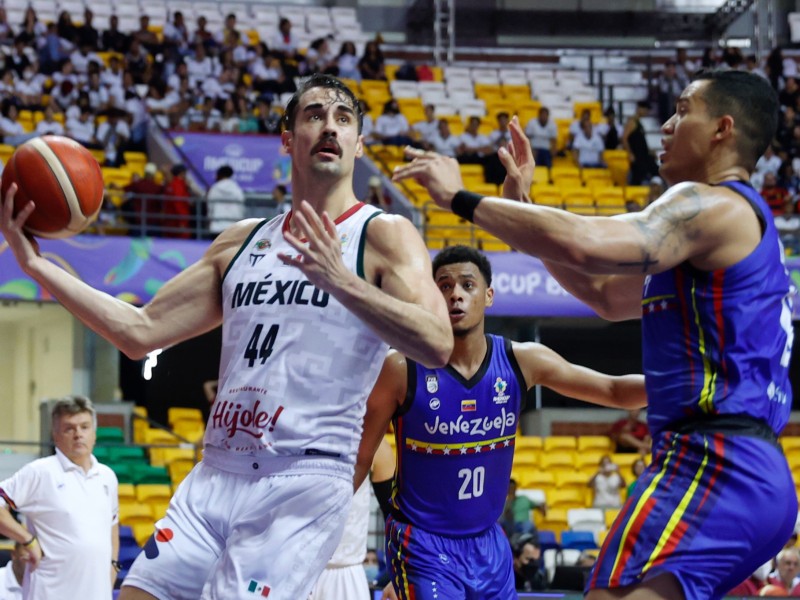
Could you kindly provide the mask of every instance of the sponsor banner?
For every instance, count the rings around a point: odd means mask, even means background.
[[[274,135],[200,133],[171,131],[168,135],[174,144],[194,168],[194,172],[198,174],[207,188],[215,182],[217,168],[227,165],[234,169],[234,178],[246,192],[271,192],[276,184],[290,185],[291,163],[290,157],[283,152],[280,136]]]
[[[208,241],[82,235],[63,240],[38,239],[43,255],[93,287],[132,303],[141,304],[147,302],[166,281],[200,258],[208,246]],[[488,257],[493,267],[493,285],[496,291],[494,305],[488,312],[493,316],[546,317],[591,317],[595,314],[582,303],[567,294],[537,259],[518,253],[489,253]],[[0,298],[36,301],[53,300],[37,283],[23,274],[10,250],[0,235]],[[786,261],[795,286],[800,287],[800,258],[793,257]],[[800,297],[794,304],[794,320],[800,319]],[[438,387],[438,382],[430,381],[425,386]]]

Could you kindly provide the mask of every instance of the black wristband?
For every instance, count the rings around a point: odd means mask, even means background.
[[[482,195],[470,192],[466,190],[461,190],[455,194],[451,202],[451,209],[453,213],[471,222],[474,222],[474,211],[484,197]]]
[[[112,567],[118,572],[122,570],[122,565],[119,561],[111,559],[111,563]]]
[[[28,547],[32,545],[38,539],[36,535],[32,535],[31,539],[21,544],[24,547]]]

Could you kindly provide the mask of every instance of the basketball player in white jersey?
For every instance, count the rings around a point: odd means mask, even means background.
[[[21,229],[34,207],[33,201],[13,217],[13,185],[4,200],[0,230],[25,273],[45,288],[79,319],[134,359],[223,325],[218,394],[208,422],[203,459],[179,487],[166,514],[125,580],[120,600],[160,598],[173,600],[269,598],[273,600],[304,599],[337,546],[353,492],[353,473],[366,398],[376,380],[388,344],[428,365],[444,366],[453,344],[445,303],[430,277],[430,260],[422,239],[408,219],[385,215],[357,201],[352,185],[355,158],[362,155],[361,116],[354,94],[335,77],[314,76],[301,84],[286,109],[282,144],[292,160],[293,210],[270,221],[245,220],[220,233],[201,259],[165,284],[148,304],[137,308],[92,288],[40,256],[37,245]]]
[[[369,600],[370,596],[368,581],[363,565],[366,555],[369,525],[370,505],[369,483],[364,481],[354,495],[341,540],[328,564],[320,576],[308,600]],[[394,452],[388,442],[384,438],[375,453],[370,474],[370,481],[377,496],[381,487],[387,491],[387,497],[378,499],[382,508],[388,502],[391,491],[390,483],[393,477],[396,463]],[[379,486],[383,482],[387,482],[389,486]]]

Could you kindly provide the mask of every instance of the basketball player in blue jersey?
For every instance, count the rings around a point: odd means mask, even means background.
[[[448,304],[455,341],[454,351],[446,368],[430,369],[394,351],[389,354],[369,400],[357,470],[357,483],[363,476],[391,418],[395,426],[398,463],[394,484],[391,515],[387,520],[387,559],[391,562],[393,588],[401,599],[433,600],[480,599],[508,600],[515,597],[512,550],[499,523],[507,495],[520,410],[528,389],[538,383],[565,395],[613,407],[632,408],[646,404],[642,375],[609,376],[571,364],[551,350],[537,343],[518,343],[484,332],[484,312],[493,302],[491,266],[485,256],[473,248],[456,246],[441,251],[433,261],[434,279]]]
[[[2,208],[0,230],[26,274],[51,292],[68,310],[131,357],[138,358],[155,349],[169,346],[222,325],[222,352],[217,395],[206,430],[203,459],[178,488],[164,519],[125,579],[122,600],[161,598],[180,600],[268,598],[272,600],[304,600],[339,542],[353,492],[353,474],[366,401],[390,345],[433,367],[445,364],[453,345],[445,303],[430,278],[430,258],[421,238],[409,220],[384,214],[356,200],[352,182],[355,158],[362,154],[361,116],[355,96],[340,80],[329,76],[314,76],[302,82],[286,108],[282,144],[291,159],[295,203],[291,211],[268,222],[254,219],[235,224],[218,236],[201,259],[165,284],[145,307],[135,307],[95,290],[42,257],[22,229],[34,206],[33,202],[13,216],[13,185]]]
[[[587,599],[627,598],[717,600],[776,553],[792,533],[797,512],[796,494],[790,471],[776,440],[789,418],[792,402],[788,371],[793,340],[792,318],[794,290],[784,264],[784,255],[769,208],[747,180],[775,132],[779,109],[775,92],[763,78],[739,71],[712,71],[699,73],[680,95],[674,115],[663,126],[660,175],[673,187],[642,212],[607,218],[585,217],[522,202],[487,198],[463,191],[458,167],[445,158],[416,152],[414,163],[397,171],[396,178],[413,177],[425,184],[438,204],[466,217],[518,249],[541,258],[564,287],[608,319],[642,318],[643,364],[648,394],[648,422],[653,438],[653,458],[609,532],[587,586]],[[533,162],[529,145],[515,122],[511,150],[500,153],[509,173],[504,195],[524,200],[532,178]]]

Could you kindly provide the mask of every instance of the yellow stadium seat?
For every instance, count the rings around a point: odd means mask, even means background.
[[[598,188],[594,190],[594,198],[597,209],[597,214],[603,216],[609,216],[617,214],[623,214],[627,212],[623,190],[615,187],[606,187],[604,188]]]
[[[619,514],[621,509],[606,509],[604,512],[605,524],[609,529]]]
[[[141,523],[152,525],[153,521],[152,508],[148,505],[137,502],[121,502],[119,506],[119,520],[121,524],[128,525],[133,525]]]
[[[492,252],[510,252],[512,249],[510,245],[498,239],[486,239],[480,241],[480,247],[483,251]]]
[[[171,461],[167,466],[168,472],[173,486],[179,485],[192,469],[195,465],[195,461],[189,461],[185,459]]]
[[[534,175],[532,185],[550,184],[550,179],[549,168],[545,166],[539,166],[537,165],[534,170]]]
[[[584,474],[578,471],[564,471],[555,473],[556,485],[557,489],[580,489],[583,493],[587,487],[587,483],[588,481]]]
[[[476,98],[480,98],[484,99],[488,97],[491,98],[495,97],[498,98],[502,98],[503,96],[502,88],[500,84],[476,83],[473,87]]]
[[[137,543],[141,546],[144,546],[153,534],[154,530],[154,521],[148,524],[146,523],[137,523],[132,525],[133,533]]]
[[[136,494],[135,485],[128,483],[118,483],[118,495],[120,503],[125,502],[134,502],[136,499]]]
[[[136,496],[138,501],[144,502],[152,498],[162,498],[168,500],[172,497],[172,491],[169,485],[165,484],[140,484],[136,486]]]
[[[581,508],[587,506],[586,497],[586,491],[583,489],[568,488],[551,490],[546,492],[547,503],[548,509],[553,508]]]
[[[548,436],[543,439],[543,449],[547,451],[555,449],[562,449],[573,450],[577,448],[577,438],[573,436]]]
[[[639,206],[643,208],[646,206],[650,192],[649,186],[626,186],[624,189],[624,195],[626,200],[631,201],[635,201]]]
[[[555,487],[555,478],[553,474],[545,471],[533,470],[527,473],[526,473],[524,478],[518,482],[520,488],[531,489],[542,489],[546,490]]]
[[[526,448],[534,448],[539,449],[543,448],[543,441],[541,437],[537,436],[529,436],[521,435],[516,437],[515,445],[517,449]]]
[[[174,407],[170,407],[168,410],[168,424],[173,425],[179,421],[186,421],[203,423],[203,416],[201,410],[196,408]]]
[[[597,471],[601,458],[611,453],[605,450],[585,449],[576,453],[576,467],[583,472],[589,472],[593,473]]]
[[[540,450],[533,448],[522,448],[516,447],[513,459],[513,464],[515,468],[525,465],[526,466],[538,466]]]
[[[577,102],[573,103],[574,113],[575,119],[579,118],[584,110],[589,109],[591,116],[592,123],[599,123],[603,120],[602,107],[599,101],[590,101],[588,102]]]
[[[606,436],[591,436],[585,435],[577,438],[577,449],[582,451],[583,450],[591,449],[602,450],[611,453],[613,449],[613,445],[611,439]]]
[[[575,465],[574,452],[566,450],[550,450],[543,453],[540,458],[540,466],[544,469],[554,469],[560,467],[564,468],[564,470],[573,469],[574,471]]]
[[[169,499],[165,500],[161,498],[149,498],[147,503],[151,509],[153,516],[154,521],[158,521],[165,516],[167,509],[169,505]]]
[[[792,450],[800,450],[800,436],[784,436],[779,439],[780,444],[784,451],[788,453]]]
[[[384,66],[384,73],[388,81],[392,81],[395,80],[397,71],[401,65],[396,63],[385,63]]]
[[[567,191],[563,194],[565,209],[576,214],[591,216],[596,214],[594,202],[594,197],[590,191],[585,189],[579,189],[575,188]]]
[[[642,457],[641,455],[634,453],[616,453],[611,455],[612,462],[619,466],[621,471],[629,473],[634,462]]]
[[[205,432],[205,428],[203,422],[193,422],[181,421],[175,424],[174,430],[177,435],[191,443],[197,444],[201,442]]]

